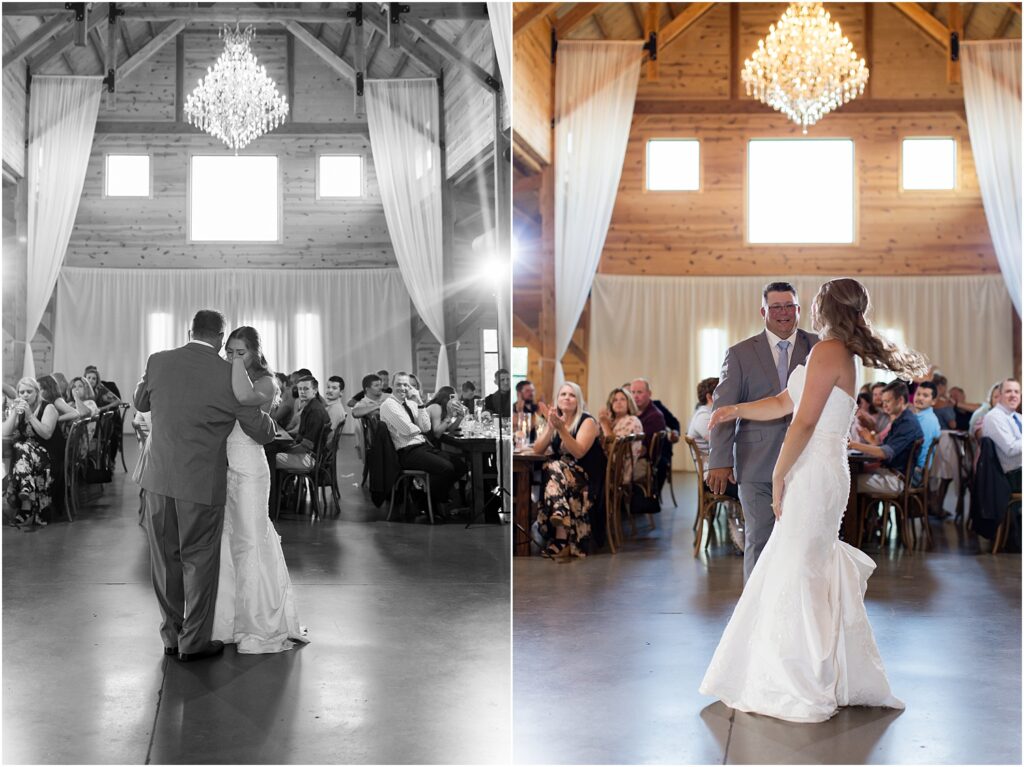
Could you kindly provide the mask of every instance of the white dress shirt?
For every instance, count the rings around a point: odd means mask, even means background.
[[[785,339],[776,335],[766,328],[765,333],[768,340],[776,368],[778,367],[781,351],[777,346],[780,341],[789,341],[790,345],[786,350],[787,358],[787,368],[792,361],[797,334],[795,329],[792,335]]]
[[[401,450],[407,447],[427,443],[424,435],[430,432],[431,426],[429,415],[424,408],[419,408],[415,402],[406,399],[405,403],[413,415],[412,421],[402,404],[394,396],[389,396],[381,403],[379,411],[381,419],[387,426],[396,450]]]
[[[1021,469],[1022,459],[1021,431],[1019,427],[1021,416],[1015,412],[1010,410],[998,402],[984,418],[981,436],[991,438],[995,444],[1001,467],[1005,473]]]

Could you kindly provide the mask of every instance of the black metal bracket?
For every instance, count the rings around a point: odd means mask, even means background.
[[[400,21],[400,14],[410,12],[411,8],[409,4],[391,3],[388,4],[389,10],[389,19],[391,24],[398,24]]]
[[[125,16],[125,11],[123,8],[119,8],[117,3],[113,2],[109,4],[108,15],[108,23],[112,25],[116,23],[118,16]]]
[[[70,3],[72,2],[65,2],[65,10],[71,10],[75,11],[75,19],[77,22],[81,22],[85,20],[86,8],[86,3],[82,2]]]
[[[356,26],[363,26],[363,3],[356,3],[355,9],[347,11],[347,16],[354,19]]]
[[[950,34],[950,60],[956,63],[959,59],[959,33],[953,30]]]
[[[657,60],[658,47],[657,40],[657,33],[652,31],[649,35],[648,42],[642,46],[643,50],[647,51],[652,62]]]
[[[488,75],[485,79],[486,84],[495,91],[499,91],[501,88],[501,84],[497,79],[490,75]]]
[[[360,97],[364,96],[364,73],[360,71],[356,73],[356,95]]]
[[[557,34],[555,29],[556,28],[552,27],[551,32],[551,62],[554,64],[556,60],[556,55],[558,44]]]
[[[115,92],[115,69],[108,69],[106,77],[103,78],[102,82],[106,87],[108,92],[111,93]]]

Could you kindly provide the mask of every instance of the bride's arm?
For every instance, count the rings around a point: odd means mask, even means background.
[[[232,386],[234,394],[240,404],[261,406],[272,399],[272,394],[267,398],[265,387],[257,388],[250,380],[243,361],[242,357],[235,357],[232,361]]]
[[[761,421],[775,420],[786,416],[793,412],[793,404],[787,389],[774,396],[755,401],[720,407],[713,412],[708,425],[709,433],[718,425],[740,418],[748,420]]]
[[[827,401],[839,379],[843,367],[849,360],[849,353],[842,342],[835,340],[826,340],[815,345],[808,360],[805,383],[799,406],[787,431],[773,474],[773,482],[781,483],[803,451],[812,435]]]

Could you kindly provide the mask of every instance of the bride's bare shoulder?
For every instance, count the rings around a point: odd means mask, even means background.
[[[842,341],[838,339],[822,339],[813,346],[810,352],[809,359],[823,363],[840,362],[851,358],[852,356],[850,352]]]

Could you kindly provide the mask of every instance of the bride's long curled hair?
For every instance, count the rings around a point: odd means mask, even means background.
[[[262,350],[261,340],[258,331],[250,326],[240,326],[231,332],[228,337],[227,342],[237,339],[241,340],[245,343],[248,350],[253,353],[255,360],[251,375],[253,381],[268,376],[273,377],[273,371],[268,364]]]
[[[851,352],[859,356],[865,366],[890,370],[902,378],[909,379],[925,374],[928,370],[927,360],[923,355],[911,349],[903,349],[877,335],[866,316],[871,308],[870,298],[865,287],[855,279],[841,278],[824,283],[813,300],[811,311],[811,323],[813,328],[823,338],[831,338],[841,340]]]

